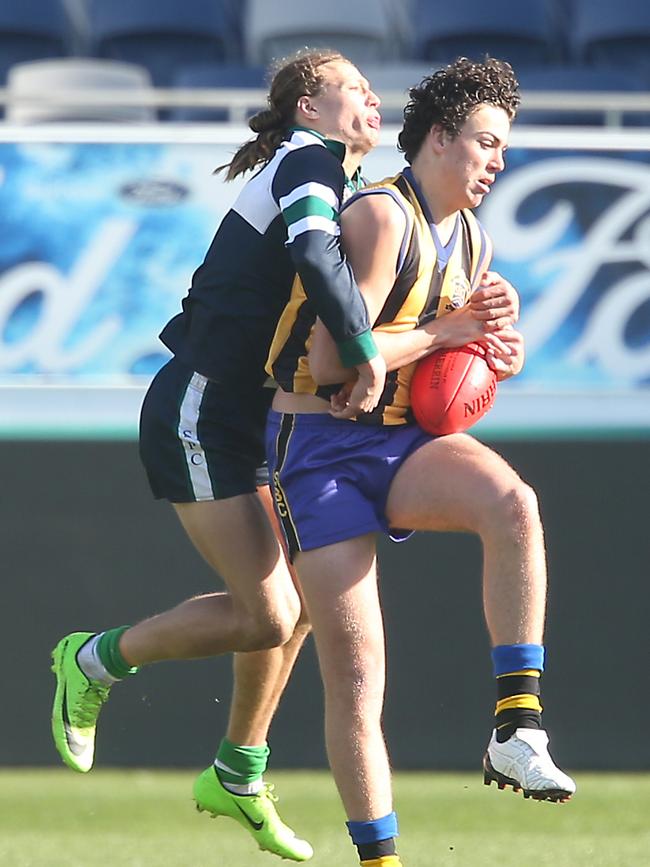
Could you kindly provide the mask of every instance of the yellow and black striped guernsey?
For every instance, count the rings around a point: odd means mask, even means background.
[[[390,195],[405,213],[407,223],[395,282],[373,327],[377,331],[399,332],[412,329],[465,304],[477,286],[491,259],[491,244],[484,229],[470,209],[459,212],[451,240],[443,248],[427,206],[408,167],[402,173],[362,189],[347,204],[364,195]],[[292,288],[291,298],[280,319],[270,351],[267,370],[285,391],[314,394],[328,398],[338,387],[318,387],[309,374],[307,355],[316,315],[313,306],[307,299],[300,281],[297,277]],[[411,364],[389,373],[381,400],[376,410],[357,419],[363,423],[375,425],[403,424],[412,421],[409,399],[410,381],[415,364]]]

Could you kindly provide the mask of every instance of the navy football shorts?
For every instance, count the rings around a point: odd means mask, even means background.
[[[282,414],[270,410],[267,427],[267,456],[275,503],[291,557],[297,553],[379,531],[386,533],[395,541],[403,541],[412,531],[388,527],[385,508],[391,483],[396,473],[410,454],[434,438],[415,424],[396,426],[367,426],[352,421],[335,419],[327,414]]]
[[[140,415],[140,453],[154,497],[180,503],[221,499],[254,492],[257,486],[269,483],[264,450],[264,434],[266,418],[274,393],[272,388],[263,388],[244,392],[233,386],[223,386],[195,372],[174,357],[155,376],[146,394]]]

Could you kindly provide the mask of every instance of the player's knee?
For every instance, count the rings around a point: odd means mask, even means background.
[[[281,646],[287,643],[295,632],[296,618],[286,612],[276,612],[272,615],[267,614],[256,617],[250,624],[246,643],[248,651],[265,650]]]
[[[535,490],[529,485],[519,478],[515,477],[506,492],[502,494],[493,514],[501,522],[503,526],[511,528],[514,532],[519,533],[541,525],[538,500]]]
[[[300,614],[299,606],[295,611],[288,612],[284,612],[282,617],[274,622],[273,638],[279,645],[283,645],[290,641],[295,633]]]
[[[306,607],[303,602],[300,607],[298,617],[295,626],[294,633],[306,637],[311,632],[312,628],[311,622]]]
[[[284,632],[277,623],[269,622],[257,622],[252,628],[247,631],[241,650],[247,652],[252,652],[271,649],[282,645],[286,641]]]

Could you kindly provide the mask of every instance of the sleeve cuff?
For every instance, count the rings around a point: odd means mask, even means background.
[[[342,364],[346,367],[352,367],[370,360],[379,354],[371,331],[369,330],[357,336],[338,343],[337,347]]]

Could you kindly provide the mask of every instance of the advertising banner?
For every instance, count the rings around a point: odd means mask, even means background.
[[[242,185],[225,183],[213,173],[248,135],[246,129],[183,130],[168,128],[62,127],[4,130],[0,145],[0,435],[4,436],[135,436],[139,403],[149,380],[168,356],[156,335],[178,307],[221,219]],[[521,329],[526,337],[527,361],[521,376],[499,386],[495,408],[480,425],[486,435],[650,433],[650,134],[544,135],[523,131],[513,136],[506,169],[478,213],[494,243],[494,266],[518,288],[522,303]],[[403,164],[390,131],[363,167],[371,181],[394,172]]]

